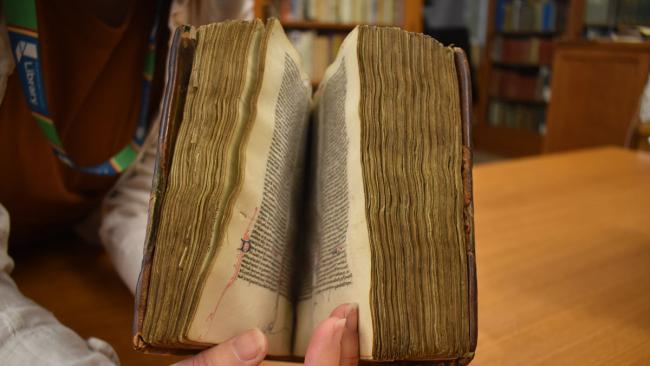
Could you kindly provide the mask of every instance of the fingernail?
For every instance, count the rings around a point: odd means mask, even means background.
[[[348,318],[350,314],[354,311],[358,310],[358,304],[356,303],[351,303],[349,304],[348,304],[344,313],[344,317],[347,318]]]
[[[262,351],[265,343],[265,335],[258,329],[253,329],[236,337],[233,343],[234,352],[240,361],[249,361],[258,357]]]
[[[334,333],[337,337],[338,336],[340,332],[342,334],[344,328],[347,321],[347,319],[343,318],[341,318],[336,320],[333,327]]]

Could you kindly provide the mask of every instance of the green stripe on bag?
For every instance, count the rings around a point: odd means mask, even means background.
[[[113,163],[120,172],[123,171],[127,167],[136,159],[137,153],[132,147],[131,145],[128,145],[115,155],[113,159],[111,159]]]
[[[10,25],[14,25],[36,31],[37,29],[37,16],[36,12],[35,1],[6,1],[1,1],[3,4],[4,15],[6,23]]]
[[[44,134],[47,140],[51,143],[59,147],[62,147],[62,143],[60,140],[57,132],[54,125],[50,122],[35,114],[32,114],[41,130]]]

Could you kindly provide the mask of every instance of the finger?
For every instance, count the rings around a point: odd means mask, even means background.
[[[305,362],[305,366],[337,366],[340,360],[341,350],[341,342],[346,322],[346,318],[330,317],[319,324],[315,330],[306,353]]]
[[[262,332],[258,329],[251,329],[225,342],[204,351],[190,358],[184,360],[172,366],[254,366],[259,364],[264,358],[268,350],[268,341]]]
[[[330,315],[331,317],[346,318],[346,323],[341,342],[341,347],[340,366],[356,366],[359,362],[359,345],[358,322],[358,304],[354,303],[349,304],[344,304],[335,308]]]
[[[343,318],[345,318],[345,315],[348,309],[348,308],[351,304],[346,303],[338,306],[331,312],[330,317]]]
[[[344,315],[346,319],[346,323],[341,342],[340,366],[357,366],[359,362],[359,345],[358,322],[358,304],[355,303],[346,305]]]

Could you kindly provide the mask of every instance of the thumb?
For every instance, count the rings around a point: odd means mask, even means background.
[[[256,366],[263,360],[267,353],[268,349],[268,342],[265,336],[259,329],[255,328],[247,331],[216,346],[210,348],[190,358],[184,360],[172,366]]]
[[[346,319],[334,316],[326,319],[319,324],[315,330],[309,345],[305,358],[304,366],[338,366],[341,358],[341,342],[345,328]]]

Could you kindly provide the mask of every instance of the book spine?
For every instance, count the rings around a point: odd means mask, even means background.
[[[497,0],[495,3],[495,7],[494,26],[497,31],[503,31],[504,29],[504,19],[505,5],[504,0]]]
[[[133,344],[135,349],[148,350],[152,347],[144,341],[142,336],[144,316],[147,305],[147,297],[155,247],[155,240],[156,232],[154,223],[160,215],[161,205],[160,195],[165,191],[168,181],[168,176],[174,151],[177,132],[182,121],[182,112],[190,79],[196,43],[194,36],[195,28],[188,26],[177,27],[173,37],[169,52],[169,59],[166,68],[168,78],[163,95],[159,131],[159,142],[152,184],[152,193],[149,202],[148,217],[141,270],[136,287],[133,330]]]
[[[538,60],[539,64],[546,65],[550,65],[552,62],[552,56],[553,44],[551,40],[545,39],[540,41],[539,49],[538,54]]]
[[[511,10],[510,15],[511,25],[510,30],[515,31],[521,30],[521,17],[523,5],[523,2],[520,0],[513,0],[512,4],[511,5]]]
[[[544,31],[544,23],[545,21],[544,16],[544,12],[545,6],[544,2],[537,2],[532,5],[532,9],[531,16],[533,18],[534,24],[532,31]]]
[[[501,37],[496,37],[493,43],[492,48],[492,53],[491,58],[492,56],[492,61],[498,62],[502,62],[504,58],[504,53],[505,49],[504,48],[506,45],[506,41]]]
[[[553,1],[549,1],[549,11],[550,15],[549,26],[551,31],[558,31],[559,27],[558,26],[558,16],[557,18],[558,11],[558,7],[557,7],[555,2]]]
[[[405,25],[404,24],[404,0],[395,0],[394,3],[394,17],[393,24],[401,26]]]
[[[292,12],[294,21],[300,21],[304,20],[304,9],[305,1],[303,0],[293,0]]]
[[[340,23],[345,23],[343,19],[344,19],[343,13],[344,1],[340,0],[334,0],[336,4],[336,21]]]
[[[316,0],[306,0],[307,6],[306,13],[306,17],[307,19],[312,21],[316,20]]]
[[[328,0],[327,6],[328,10],[327,12],[328,16],[328,21],[331,22],[340,22],[340,20],[338,16],[338,0]]]
[[[313,67],[314,62],[313,57],[314,41],[316,34],[313,32],[302,32],[302,39],[303,47],[302,45],[306,66],[306,72],[312,77],[314,72]]]
[[[280,0],[279,9],[279,13],[281,21],[290,21],[292,20],[291,11],[291,0]]]
[[[321,22],[325,22],[327,20],[327,16],[328,0],[317,0],[316,2],[317,6],[316,11],[316,17],[317,21]]]
[[[514,26],[513,25],[513,15],[512,17],[513,9],[513,5],[511,4],[504,4],[504,20],[502,31],[509,31],[513,30]]]
[[[542,16],[543,19],[542,24],[542,31],[553,31],[555,27],[554,24],[554,7],[552,1],[545,1],[543,5]]]
[[[463,141],[462,166],[462,174],[464,203],[463,208],[464,230],[467,248],[469,311],[469,351],[458,363],[466,366],[474,356],[477,343],[478,332],[477,311],[477,297],[475,247],[474,222],[473,191],[472,162],[472,127],[470,110],[472,105],[469,66],[463,50],[455,49],[455,60],[458,77],[461,106],[461,114]]]
[[[540,40],[539,38],[533,38],[527,42],[526,62],[533,64],[535,64],[539,63]]]
[[[355,1],[356,6],[355,10],[356,10],[355,22],[360,23],[365,23],[367,19],[367,12],[369,1],[370,0],[359,0]]]
[[[380,24],[384,23],[384,0],[375,0],[375,23]]]
[[[395,24],[394,14],[395,4],[394,0],[384,0],[384,19],[381,21],[385,24]]]
[[[366,11],[367,16],[366,20],[368,24],[373,24],[377,22],[376,20],[377,10],[377,1],[379,0],[368,0],[369,7],[368,8],[367,13]]]

